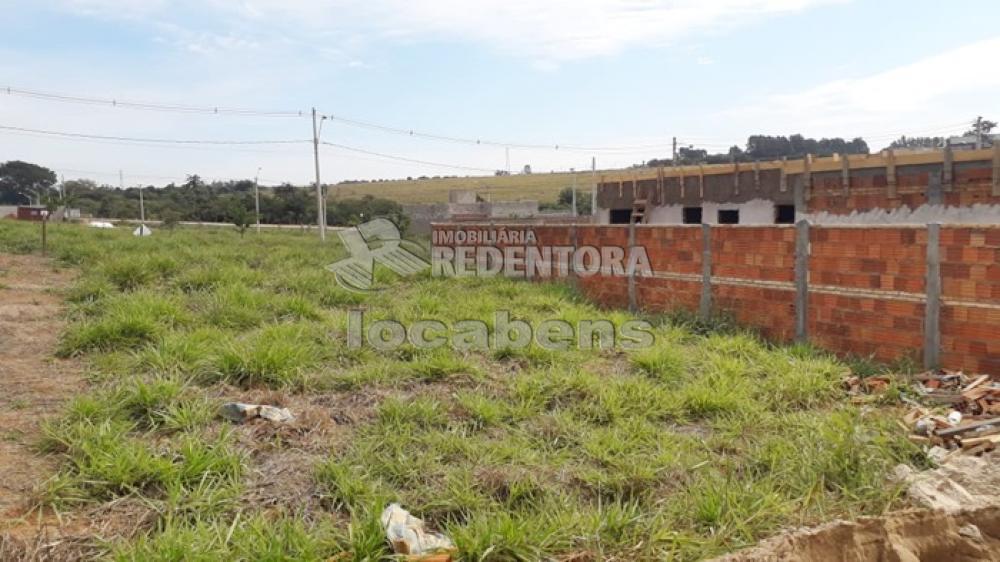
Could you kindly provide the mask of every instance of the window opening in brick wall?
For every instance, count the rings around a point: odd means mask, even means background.
[[[740,214],[739,210],[718,210],[718,224],[740,224]]]
[[[631,217],[631,209],[610,209],[610,224],[629,224]]]
[[[775,205],[775,224],[794,224],[796,216],[794,205]]]
[[[703,220],[703,212],[702,207],[683,207],[683,224],[702,224]]]

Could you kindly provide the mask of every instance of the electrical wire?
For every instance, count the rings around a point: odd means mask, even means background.
[[[288,144],[312,143],[309,139],[299,140],[209,140],[153,138],[100,135],[85,133],[67,132],[0,125],[0,132],[11,132],[17,134],[23,134],[47,136],[77,141],[86,141],[109,142],[132,144],[148,144],[174,146],[232,146]],[[348,151],[375,156],[381,158],[424,165],[479,172],[494,173],[494,169],[436,162],[417,159],[383,153],[346,145],[324,141],[320,144]],[[160,179],[171,179],[162,176]]]
[[[67,173],[119,178],[119,171],[115,171],[111,172],[81,169],[56,165],[52,165],[51,169],[64,175]],[[190,175],[173,176],[144,173],[126,172],[123,176],[127,179],[135,178],[142,179],[164,180],[172,182],[186,182]],[[197,173],[199,178],[211,181],[216,181],[223,182],[230,181],[234,182],[239,181],[249,180],[249,178],[241,178],[217,176],[205,176]],[[281,182],[260,177],[259,182],[260,187],[272,187],[281,185]]]
[[[616,146],[590,146],[556,143],[549,144],[512,142],[438,134],[391,126],[343,116],[327,114],[326,118],[349,126],[426,140],[512,149],[569,151],[594,153],[601,152],[627,154],[672,148],[672,141],[660,143]],[[107,106],[132,109],[202,114],[249,116],[287,116],[302,117],[307,114],[300,110],[268,110],[144,102],[92,97],[79,95],[7,87],[0,90],[10,95],[52,101]],[[884,132],[854,135],[876,142],[905,135],[924,135],[947,131],[957,127],[969,125],[966,120],[956,124],[945,125],[908,133]],[[705,147],[729,148],[732,144],[726,139],[684,135],[684,143]],[[228,142],[221,142],[217,144],[236,144]]]
[[[116,107],[121,108],[170,112],[223,115],[252,116],[287,116],[302,117],[304,112],[296,110],[281,110],[277,111],[269,110],[248,109],[172,104],[163,104],[144,102],[121,100],[110,98],[100,98],[21,89],[10,87],[0,89],[0,93],[5,93],[9,95],[52,101]]]
[[[132,143],[164,144],[199,145],[232,145],[236,146],[255,145],[278,145],[308,143],[313,142],[307,139],[299,140],[199,140],[151,138],[115,136],[36,129],[4,125],[0,125],[0,130],[77,139],[86,139]]]
[[[103,98],[72,94],[50,92],[9,87],[0,88],[0,93],[34,99],[59,102],[74,103],[140,110],[218,115],[257,116],[288,116],[301,117],[307,113],[300,110],[269,110],[230,108],[217,106],[203,106],[179,104],[169,104],[121,100],[114,98]],[[518,149],[539,150],[556,150],[590,152],[635,152],[669,147],[671,142],[655,144],[626,146],[584,146],[555,143],[551,144],[510,142],[473,138],[464,138],[400,128],[342,116],[327,114],[327,118],[350,126],[427,140]]]
[[[441,163],[382,153],[341,144],[322,141],[321,144],[340,149],[382,158],[399,161],[437,167],[441,167],[469,171],[494,173],[496,169],[481,168],[477,167],[461,165]]]
[[[458,137],[420,131],[390,126],[336,115],[326,114],[327,119],[355,127],[428,140],[440,141],[461,144],[487,146],[505,148],[536,150],[557,150],[591,152],[617,152],[640,151],[668,147],[672,146],[672,141],[657,144],[622,146],[585,146],[561,144],[537,144],[501,141],[478,138]]]

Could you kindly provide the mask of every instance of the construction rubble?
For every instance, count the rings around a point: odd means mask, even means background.
[[[956,454],[977,455],[994,450],[1000,442],[1000,382],[991,379],[989,375],[969,376],[959,371],[940,370],[907,377],[901,376],[896,377],[884,375],[864,378],[853,376],[845,378],[844,385],[855,402],[862,403],[885,393],[896,384],[901,400],[911,406],[901,421],[910,435],[910,441],[928,447],[928,455],[939,464]]]
[[[223,404],[219,414],[225,418],[236,423],[243,423],[258,418],[267,420],[276,423],[282,423],[289,422],[295,418],[289,409],[266,405],[249,404],[234,402]]]
[[[427,531],[422,520],[413,516],[397,503],[390,503],[381,514],[380,520],[386,534],[387,539],[393,550],[398,555],[406,555],[406,559],[423,562],[450,562],[455,551],[454,543],[447,537],[441,534]]]

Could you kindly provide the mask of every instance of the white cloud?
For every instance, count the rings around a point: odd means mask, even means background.
[[[614,54],[634,45],[657,46],[676,42],[695,33],[754,22],[776,14],[792,12],[830,2],[826,0],[719,0],[712,2],[692,0],[550,0],[543,2],[528,0],[482,0],[475,2],[460,0],[382,0],[374,4],[382,6],[385,17],[384,31],[396,35],[423,37],[439,35],[484,43],[497,49],[519,55],[562,61]]]
[[[978,113],[1000,110],[1000,103],[995,102],[995,93],[1000,86],[1000,74],[989,71],[1000,57],[1000,36],[959,47],[910,63],[867,76],[837,79],[796,92],[773,95],[760,102],[724,112],[719,116],[740,123],[758,123],[752,130],[760,130],[765,122],[780,131],[840,131],[846,134],[866,133],[873,138],[901,133],[947,134],[957,132],[949,124],[961,128],[960,120],[973,118]],[[913,123],[914,131],[909,131],[899,123]]]
[[[358,35],[373,39],[405,41],[459,41],[480,44],[497,51],[551,63],[617,54],[632,46],[656,46],[675,43],[694,34],[753,23],[767,17],[800,11],[817,5],[834,3],[846,0],[616,0],[392,0],[210,0],[206,2],[153,0],[62,0],[70,8],[108,16],[142,17],[182,25],[182,17],[208,28],[236,26],[266,34],[278,33],[304,40],[303,33],[328,42]]]

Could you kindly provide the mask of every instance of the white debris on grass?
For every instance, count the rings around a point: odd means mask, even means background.
[[[243,423],[251,419],[258,418],[262,418],[272,422],[283,423],[295,418],[289,409],[266,405],[258,405],[232,402],[223,405],[221,411],[221,415],[225,418],[237,423]]]
[[[391,503],[384,509],[380,519],[388,540],[396,554],[414,554],[418,555],[438,553],[454,550],[454,545],[450,539],[442,534],[425,531],[424,523],[421,519],[414,517],[397,503]]]

